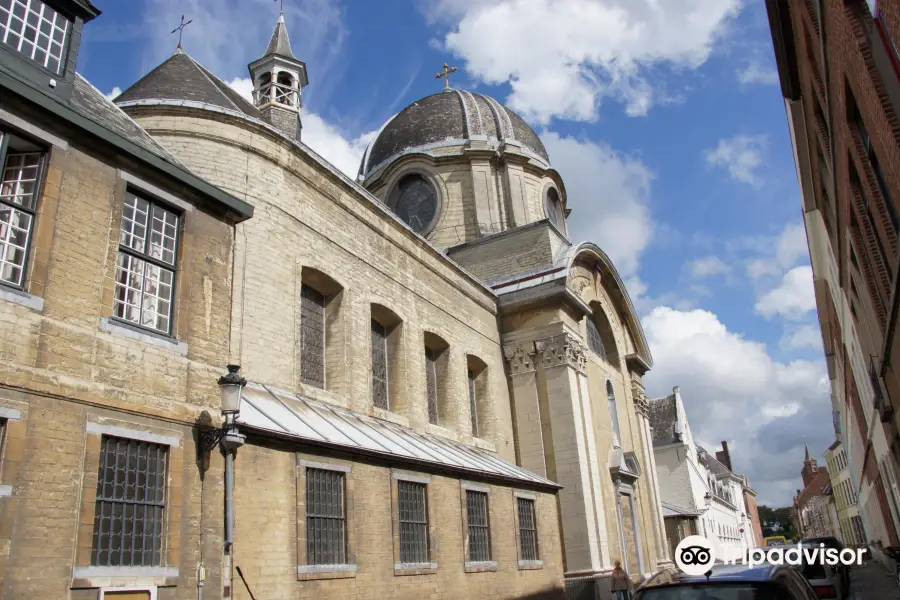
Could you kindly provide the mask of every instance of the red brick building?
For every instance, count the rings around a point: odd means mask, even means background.
[[[816,297],[831,385],[836,435],[847,450],[851,475],[868,539],[897,546],[900,520],[900,492],[898,488],[898,425],[900,398],[900,344],[895,343],[900,296],[896,293],[900,260],[898,237],[900,226],[900,166],[900,56],[896,34],[900,29],[900,0],[818,0],[767,0],[776,58],[791,133],[815,281]]]

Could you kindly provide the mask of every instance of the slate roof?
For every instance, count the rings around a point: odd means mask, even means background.
[[[406,153],[448,143],[459,143],[478,138],[494,145],[507,142],[520,144],[524,151],[533,155],[549,165],[549,157],[543,144],[535,132],[520,116],[491,97],[463,90],[449,89],[413,102],[385,124],[368,147],[363,157],[359,173],[364,178],[392,159]]]
[[[226,83],[217,77],[179,48],[173,55],[127,89],[113,100],[117,103],[145,100],[174,100],[195,101],[230,110],[234,110],[258,119],[264,119],[260,111]]]
[[[732,472],[727,466],[722,463],[704,448],[698,446],[698,452],[703,456],[707,468],[712,474],[719,475],[727,474]]]
[[[649,400],[649,417],[650,425],[652,429],[653,441],[654,446],[661,446],[675,442],[675,425],[677,418],[677,414],[676,399],[674,394],[664,397]]]
[[[286,26],[283,15],[281,15],[277,23],[271,39],[263,56],[275,55],[285,57],[296,61],[297,59],[292,50]]]
[[[125,138],[146,150],[169,162],[184,168],[173,155],[164,148],[126,114],[114,104],[101,92],[80,75],[76,74],[69,106],[80,115]]]
[[[288,391],[257,383],[248,383],[242,393],[243,401],[238,420],[241,424],[305,444],[311,444],[357,452],[376,457],[389,457],[395,461],[403,461],[486,478],[499,479],[555,490],[562,488],[558,484],[504,460],[491,452],[307,398]]]

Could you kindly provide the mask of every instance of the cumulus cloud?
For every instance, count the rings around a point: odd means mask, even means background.
[[[113,100],[122,93],[122,89],[120,87],[116,86],[115,86],[110,93],[104,95],[107,99],[108,100],[112,101]]]
[[[642,253],[650,243],[653,227],[649,202],[653,173],[639,158],[618,152],[606,144],[569,137],[545,130],[541,136],[553,163],[565,182],[568,204],[573,210],[572,218],[568,221],[569,235],[573,242],[590,241],[597,243],[610,257],[623,277],[633,276],[637,271]]]
[[[714,256],[708,256],[696,259],[689,262],[687,266],[690,273],[693,278],[700,279],[725,274],[730,272],[730,268],[721,258]]]
[[[783,349],[794,350],[809,348],[815,350],[821,350],[823,346],[820,326],[817,324],[806,324],[787,330],[781,338],[780,345]]]
[[[466,71],[477,80],[490,84],[510,83],[512,91],[506,102],[527,119],[545,124],[555,117],[587,121],[595,120],[601,99],[610,97],[623,102],[629,115],[645,115],[652,105],[666,99],[665,91],[651,84],[647,69],[663,66],[675,69],[696,69],[707,61],[716,43],[741,9],[741,0],[673,0],[664,3],[654,0],[435,0],[428,5],[427,14],[433,19],[450,23],[450,31],[443,37],[443,45],[466,63]]]
[[[742,86],[758,85],[771,85],[777,83],[779,79],[777,70],[773,67],[769,65],[765,65],[758,61],[751,61],[737,71],[737,76],[739,81]]]
[[[766,143],[766,136],[753,136],[739,135],[729,138],[720,140],[716,147],[706,152],[706,162],[712,167],[724,168],[734,180],[754,186],[758,186],[763,182],[757,171],[762,164]]]
[[[801,318],[807,313],[816,309],[812,269],[809,265],[795,267],[788,271],[783,277],[781,284],[761,296],[755,305],[755,310],[760,314],[768,318],[776,315],[790,319]]]
[[[680,385],[692,430],[697,438],[717,444],[724,439],[732,449],[736,472],[745,472],[760,495],[760,503],[787,506],[799,481],[798,477],[804,438],[814,447],[825,448],[832,440],[831,415],[827,374],[822,363],[808,361],[778,362],[771,357],[762,343],[748,339],[729,329],[713,313],[702,310],[681,311],[667,307],[656,307],[642,321],[656,363],[646,379],[649,395],[660,396],[670,393],[672,385]]]

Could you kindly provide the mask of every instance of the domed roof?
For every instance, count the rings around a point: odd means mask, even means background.
[[[549,166],[549,160],[545,147],[535,132],[520,116],[491,97],[463,90],[447,89],[412,103],[385,124],[368,147],[363,157],[359,173],[364,178],[400,155],[442,146],[462,144],[470,140],[482,140],[490,144],[510,143],[519,145],[523,153],[530,155]]]

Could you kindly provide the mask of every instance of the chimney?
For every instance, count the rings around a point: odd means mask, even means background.
[[[732,464],[728,447],[727,441],[722,441],[722,450],[716,452],[716,456],[717,460],[726,466],[730,470],[728,471],[733,471]]]

